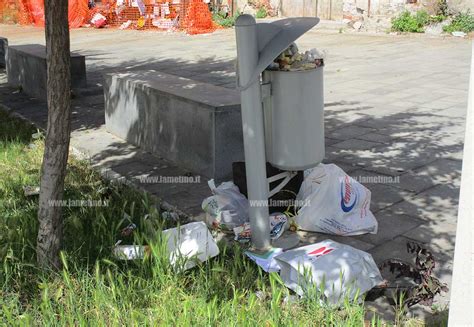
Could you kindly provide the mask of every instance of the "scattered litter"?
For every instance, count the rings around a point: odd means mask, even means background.
[[[184,264],[183,268],[186,270],[195,266],[197,261],[203,262],[210,258],[217,256],[220,253],[216,243],[204,222],[194,222],[181,226],[182,227],[168,229],[163,231],[163,235],[168,238],[168,249],[170,256],[170,261],[173,266],[178,267],[182,264]]]
[[[169,220],[176,221],[176,222],[180,220],[179,215],[178,213],[170,211],[163,211],[161,215],[164,220]]]
[[[107,23],[106,17],[99,13],[97,13],[92,17],[91,21],[90,21],[93,26],[97,28],[101,28],[105,26]]]
[[[38,186],[25,186],[23,187],[24,195],[28,197],[30,196],[39,195],[40,191],[40,187]]]
[[[279,248],[273,248],[268,251],[263,253],[258,253],[250,251],[245,251],[246,255],[266,272],[276,272],[280,271],[280,267],[278,263],[274,258],[283,252],[283,249]]]
[[[129,20],[121,24],[122,25],[118,28],[122,30],[129,28],[131,26],[132,22],[133,21]]]
[[[362,26],[362,22],[361,21],[357,21],[351,26],[356,30],[360,30]]]
[[[344,236],[358,235],[366,233],[377,234],[378,222],[370,210],[371,192],[365,187],[350,177],[340,168],[333,164],[321,164],[316,167],[305,171],[305,178],[297,198],[302,205],[299,210],[295,220],[300,229],[304,230]]]
[[[42,133],[38,131],[39,132],[34,133],[31,135],[34,140],[35,138],[35,140],[40,138],[42,137]]]
[[[298,302],[299,298],[298,296],[294,295],[290,295],[292,294],[285,296],[283,300],[283,304],[287,305],[288,304],[293,304]]]
[[[267,68],[268,70],[295,71],[310,70],[324,65],[324,55],[316,49],[312,49],[303,53],[300,53],[295,43],[292,43],[289,47],[278,56]]]
[[[37,144],[33,143],[30,143],[28,146],[29,149],[33,149],[32,150],[37,148],[38,147]]]
[[[458,37],[465,37],[467,34],[461,31],[455,31],[451,33],[453,36]]]
[[[241,194],[237,186],[232,182],[225,182],[216,187],[213,178],[208,183],[213,195],[205,199],[202,203],[202,208],[206,213],[206,220],[209,226],[213,228],[219,228],[227,230],[232,230],[236,227],[243,224],[249,220],[249,200],[242,194]]]
[[[137,227],[137,225],[133,223],[131,223],[126,227],[121,230],[121,236],[126,237],[130,236],[136,229]]]
[[[250,242],[251,238],[251,232],[250,223],[247,222],[243,224],[243,225],[235,227],[233,230],[235,235],[234,240],[242,243],[249,242]]]
[[[285,214],[281,213],[274,213],[270,215],[270,230],[271,228],[270,235],[271,239],[278,239],[284,232],[285,231],[289,229],[288,217]]]
[[[354,248],[350,246],[338,243],[330,240],[329,240],[305,246],[284,252],[274,258],[281,267],[280,276],[286,286],[301,296],[314,287],[321,291],[330,304],[341,304],[345,296],[353,300],[357,294],[361,295],[383,282],[380,272],[371,255],[363,251]]]
[[[219,250],[217,245],[204,222],[195,222],[178,227],[165,230],[161,233],[167,240],[167,247],[171,264],[175,267],[180,267],[180,264],[186,270],[195,266],[197,261],[203,262],[219,254]],[[113,256],[121,260],[132,260],[143,259],[146,254],[150,254],[151,248],[147,245],[121,245],[122,240],[118,240],[114,246],[112,252]],[[131,223],[121,231],[121,235],[125,237],[130,236],[137,227],[135,224]]]
[[[256,290],[255,295],[260,301],[264,301],[266,298],[266,294],[262,291],[257,291]]]
[[[270,236],[272,240],[278,239],[285,231],[289,229],[289,225],[288,218],[285,214],[281,213],[274,213],[269,216],[270,232]],[[235,235],[234,240],[241,242],[249,242],[251,239],[251,230],[250,223],[247,222],[243,224],[234,228],[233,230]]]
[[[117,259],[124,260],[132,260],[143,259],[146,255],[144,254],[149,255],[150,251],[150,247],[148,246],[130,245],[116,245],[113,249],[113,254]]]

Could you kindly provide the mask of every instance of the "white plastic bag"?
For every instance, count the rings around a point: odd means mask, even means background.
[[[379,285],[383,280],[376,264],[370,254],[347,245],[342,244],[328,240],[287,251],[275,257],[275,259],[281,268],[280,275],[286,286],[296,292],[298,295],[303,296],[311,286],[321,291],[330,304],[341,304],[346,295],[349,299],[353,300],[358,291],[360,295],[368,291],[375,286]]]
[[[231,230],[249,221],[249,200],[242,194],[241,194],[237,186],[232,182],[225,182],[216,187],[214,182],[211,178],[208,183],[213,195],[205,199],[202,203],[202,208],[206,213],[206,218],[208,225],[214,228],[221,228]]]
[[[301,205],[295,220],[299,227],[304,230],[344,236],[358,235],[366,233],[377,234],[378,223],[370,210],[371,192],[365,187],[350,177],[340,168],[333,164],[320,164],[315,168],[305,171],[305,177],[297,197],[298,202],[303,204]]]
[[[203,262],[219,254],[219,250],[212,236],[204,222],[194,222],[178,227],[180,228],[172,228],[163,231],[163,235],[167,238],[167,245],[170,257],[170,263],[175,266],[184,258],[186,259],[183,268],[186,270],[195,266],[197,261]]]

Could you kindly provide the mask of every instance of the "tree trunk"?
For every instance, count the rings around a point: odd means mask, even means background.
[[[37,261],[40,267],[61,268],[61,262],[59,256],[62,240],[62,207],[57,202],[63,199],[64,187],[64,181],[68,157],[70,136],[70,88],[71,84],[70,63],[70,45],[68,19],[68,0],[45,0],[45,26],[47,70],[47,89],[48,119],[41,175],[38,217],[39,223],[39,228],[37,240]]]

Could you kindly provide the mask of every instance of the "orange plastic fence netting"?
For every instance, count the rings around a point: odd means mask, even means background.
[[[196,34],[211,33],[215,31],[218,26],[213,22],[211,13],[209,9],[208,5],[201,0],[191,0],[191,2],[186,9],[186,16],[183,25],[186,30],[188,34]]]
[[[5,11],[8,10],[8,15],[12,16],[12,21],[17,22],[22,25],[27,25],[44,26],[45,21],[44,10],[44,0],[18,0],[14,1],[8,0],[0,0],[0,6],[2,16],[5,16]],[[68,17],[70,28],[77,28],[82,26],[89,21],[89,15],[88,0],[69,0]]]
[[[213,22],[211,13],[207,4],[202,0],[101,0],[96,7],[89,9],[88,0],[69,0],[69,11],[68,16],[70,28],[77,28],[90,23],[91,18],[97,13],[102,14],[106,19],[109,26],[125,28],[148,29],[152,28],[165,29],[183,29],[189,34],[213,33],[219,26]],[[26,25],[44,26],[44,0],[0,0],[0,22],[11,22]]]

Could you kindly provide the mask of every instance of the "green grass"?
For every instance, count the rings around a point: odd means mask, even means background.
[[[223,27],[230,28],[228,27],[233,27],[237,18],[240,14],[241,13],[237,13],[232,16],[227,14],[223,12],[217,12],[219,13],[214,13],[212,16],[213,21],[217,24]]]
[[[412,15],[409,11],[404,11],[398,16],[392,19],[392,30],[400,32],[423,33],[424,31],[424,27],[430,23],[431,21],[429,14],[425,10],[421,10]]]
[[[35,266],[35,253],[37,197],[25,197],[21,188],[25,185],[38,185],[43,146],[42,138],[31,140],[31,134],[37,131],[31,126],[0,112],[0,242],[0,257],[2,261],[0,277],[0,325],[56,325],[107,326],[124,325],[221,326],[251,325],[260,326],[364,326],[364,306],[346,301],[342,308],[335,309],[321,304],[317,292],[299,301],[286,303],[284,299],[289,293],[277,274],[264,273],[244,256],[240,247],[220,244],[221,254],[208,262],[188,271],[180,272],[170,266],[159,231],[172,225],[161,220],[152,202],[144,195],[125,186],[106,182],[85,163],[72,158],[69,163],[65,189],[65,199],[87,199],[108,201],[107,207],[78,207],[64,208],[65,239],[62,257],[64,268],[59,272],[40,270]],[[139,227],[134,242],[151,244],[152,254],[139,261],[118,261],[111,257],[111,248],[118,238],[119,230],[129,223],[122,218],[125,211]],[[257,290],[266,296],[263,300],[255,295]],[[146,213],[151,215],[147,220],[141,219]],[[370,325],[380,325],[379,321],[373,320]]]
[[[255,15],[256,18],[259,19],[266,18],[268,14],[267,15],[267,11],[266,8],[262,6],[263,7],[260,7],[257,11]]]
[[[474,15],[469,11],[463,13],[459,13],[453,17],[451,24],[448,25],[443,27],[443,31],[449,33],[456,32],[454,31],[459,31],[467,33],[474,31]]]

